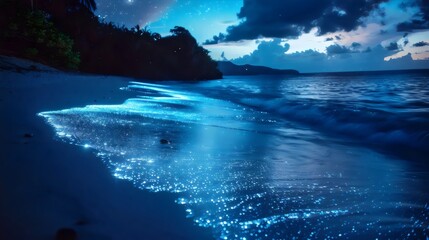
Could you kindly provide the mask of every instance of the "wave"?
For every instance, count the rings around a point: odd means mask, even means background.
[[[245,105],[259,109],[267,112],[276,114],[288,120],[292,120],[312,127],[327,132],[339,134],[364,142],[367,144],[379,146],[397,151],[408,151],[412,150],[426,153],[429,152],[429,112],[393,112],[371,108],[354,106],[349,103],[339,103],[334,101],[308,100],[310,99],[292,100],[284,98],[269,99],[257,98],[244,98],[239,101]],[[418,102],[419,107],[425,103]],[[412,106],[417,104],[413,101]]]
[[[135,99],[129,99],[125,104],[144,104],[146,112],[149,104],[153,104],[150,108],[159,113],[157,117],[179,120],[183,121],[237,129],[248,130],[244,123],[253,123],[271,121],[276,121],[270,118],[273,114],[286,120],[295,122],[329,134],[338,134],[344,137],[399,154],[423,156],[429,152],[429,102],[416,99],[401,102],[395,101],[388,97],[379,96],[379,98],[371,97],[358,98],[352,101],[348,99],[319,99],[296,97],[297,96],[287,97],[282,93],[268,94],[251,84],[238,84],[228,85],[223,89],[216,88],[198,89],[202,93],[185,91],[171,88],[165,85],[149,84],[133,82],[126,89],[144,94]],[[195,111],[195,108],[206,109],[203,115],[201,110]],[[156,106],[162,106],[166,111],[161,110]],[[271,130],[269,134],[277,134]],[[377,90],[372,90],[377,95]],[[261,111],[269,114],[261,114]],[[264,132],[260,128],[258,132]],[[138,109],[142,107],[132,107]]]

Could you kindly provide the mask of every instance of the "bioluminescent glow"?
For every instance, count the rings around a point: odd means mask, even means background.
[[[301,126],[267,113],[270,104],[274,110],[285,111],[284,107],[274,108],[278,102],[284,104],[280,94],[265,106],[260,103],[269,85],[224,80],[194,85],[195,92],[185,91],[187,84],[177,84],[175,88],[166,85],[146,84],[133,82],[122,90],[135,92],[138,97],[126,100],[122,105],[95,105],[40,113],[55,129],[59,138],[70,143],[93,149],[109,168],[114,177],[131,181],[136,187],[156,192],[161,191],[174,192],[178,194],[177,204],[185,205],[185,214],[201,226],[212,228],[215,237],[223,239],[262,239],[323,238],[327,239],[364,237],[369,238],[415,238],[428,233],[429,206],[423,202],[415,202],[413,196],[417,191],[423,200],[428,198],[419,191],[421,184],[403,175],[407,166],[402,162],[355,144],[330,138],[306,127]],[[297,101],[307,101],[303,109],[310,109],[310,104],[319,98],[323,102],[330,94],[322,95],[299,95]],[[249,108],[251,104],[265,107],[265,112]],[[217,94],[228,100],[221,100],[211,97]],[[259,98],[251,102],[252,94],[258,94]],[[166,139],[171,144],[161,144],[160,139]],[[290,107],[298,107],[297,102],[290,102]]]

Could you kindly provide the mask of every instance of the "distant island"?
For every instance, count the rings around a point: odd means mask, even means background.
[[[247,65],[249,64],[243,65],[237,65],[229,61],[218,61],[218,67],[220,71],[221,71],[223,75],[295,75],[299,74],[299,72],[295,70],[287,69],[275,69],[267,67],[261,66]]]
[[[95,15],[96,4],[94,0],[67,0],[45,1],[11,0],[2,0],[0,4],[0,54],[33,60],[63,70],[77,70],[83,72],[158,80],[202,80],[222,78],[222,73],[218,70],[216,61],[212,60],[207,50],[200,46],[187,29],[177,26],[170,30],[171,35],[163,37],[159,34],[151,31],[138,25],[132,28],[120,27],[113,24],[104,22]]]

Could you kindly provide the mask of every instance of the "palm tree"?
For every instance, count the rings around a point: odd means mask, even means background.
[[[146,26],[143,28],[140,27],[140,25],[136,25],[136,26],[131,28],[131,31],[135,33],[138,36],[145,40],[150,42],[157,41],[160,39],[161,39],[161,35],[158,33],[154,33],[149,30],[147,26]]]

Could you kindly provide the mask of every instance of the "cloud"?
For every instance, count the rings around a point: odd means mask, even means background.
[[[361,44],[357,42],[353,42],[350,46],[347,47],[347,46],[336,44],[326,47],[326,54],[329,56],[337,55],[342,54],[356,53],[369,52],[371,51],[371,47],[370,49],[369,47],[363,50],[359,50],[362,46]],[[348,57],[348,56],[349,55],[345,56]]]
[[[383,29],[382,28],[379,32],[380,35],[383,35],[388,33],[388,31]]]
[[[223,52],[222,51],[221,56],[222,61],[227,61],[229,60],[225,57],[225,53]]]
[[[407,11],[410,8],[417,8],[418,12],[414,14],[413,18],[407,21],[402,22],[397,25],[397,31],[402,32],[412,32],[413,30],[417,30],[428,29],[429,27],[429,0],[404,0],[399,6],[403,11]]]
[[[335,38],[329,37],[325,39],[326,42],[331,41],[335,40],[333,39]]]
[[[404,47],[407,46],[407,45],[409,42],[410,41],[406,39],[405,41],[404,39]]]
[[[330,45],[331,53],[323,53],[313,50],[308,50],[300,52],[290,53],[284,54],[286,47],[281,46],[279,41],[273,41],[269,42],[261,42],[263,45],[248,55],[232,60],[235,64],[245,64],[262,65],[282,69],[295,69],[301,72],[324,72],[347,71],[361,71],[384,70],[428,68],[429,64],[429,60],[413,60],[410,53],[402,57],[388,61],[384,61],[385,58],[391,55],[391,52],[380,45],[361,51],[354,50],[350,47],[338,45]],[[275,48],[278,52],[272,52]]]
[[[333,44],[335,45],[331,45],[326,48],[327,55],[330,56],[339,54],[343,54],[352,52],[353,51],[349,48],[345,46],[337,45],[339,44]]]
[[[429,46],[429,42],[419,41],[421,42],[414,43],[413,45],[414,47],[418,47]]]
[[[351,46],[353,49],[357,49],[361,47],[362,45],[361,44],[357,42],[353,42],[351,45]]]
[[[258,59],[264,60],[265,59],[270,59],[273,61],[280,60],[289,49],[290,45],[286,43],[282,43],[280,39],[275,39],[272,41],[261,41],[254,53],[258,53],[253,56],[255,57],[254,61],[259,61]]]
[[[390,51],[394,51],[399,50],[399,46],[397,42],[392,42],[384,48],[386,48],[386,49]]]
[[[274,38],[295,38],[299,36],[303,33],[308,33],[312,28],[317,28],[319,35],[341,31],[349,32],[356,29],[360,26],[364,25],[364,19],[375,11],[381,14],[380,4],[389,0],[355,0],[351,1],[337,0],[290,0],[286,1],[268,0],[246,0],[237,16],[242,21],[237,25],[228,27],[224,41],[236,41],[244,39],[256,39],[261,37]]]
[[[428,29],[429,27],[429,23],[426,21],[413,19],[409,21],[400,23],[397,26],[397,31],[402,32],[411,32],[414,30],[419,30]]]
[[[357,42],[353,42],[349,47],[343,45],[335,44],[331,45],[326,48],[326,54],[329,56],[337,55],[339,54],[356,53],[361,52],[357,49],[359,49],[363,46],[361,44]],[[370,49],[369,48],[364,51],[370,51]]]
[[[204,45],[209,45],[218,44],[216,43],[222,42],[224,41],[226,37],[225,34],[221,33],[218,34],[220,35],[217,35],[213,36],[213,39],[206,40],[203,44]]]

